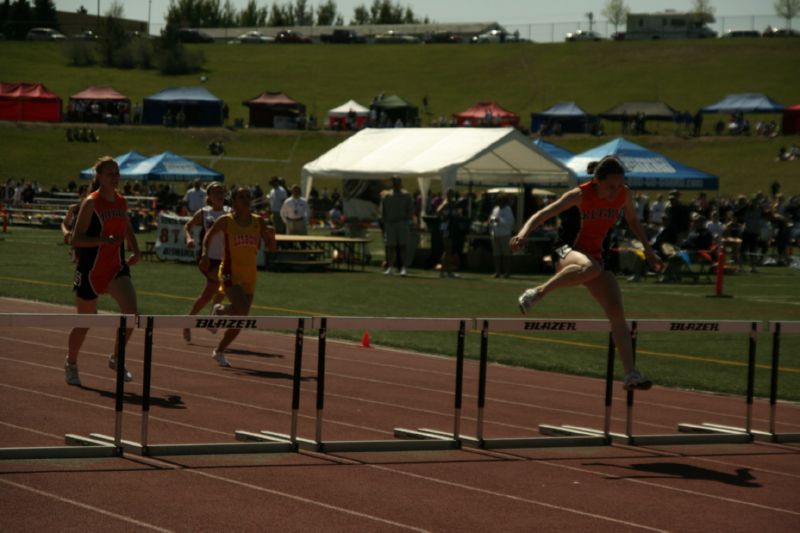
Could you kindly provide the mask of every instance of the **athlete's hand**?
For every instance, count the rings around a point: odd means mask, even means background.
[[[516,251],[522,248],[524,244],[524,238],[519,236],[520,235],[516,235],[511,238],[510,243],[510,244],[512,251]]]
[[[128,260],[127,261],[128,265],[134,265],[140,262],[141,256],[140,251],[135,251],[137,252],[132,253]]]
[[[648,263],[653,270],[657,272],[661,272],[664,266],[662,260],[654,253],[652,249],[645,250],[645,257]]]
[[[195,242],[193,238],[189,238],[186,242],[187,247],[190,249],[194,249],[195,247]]]

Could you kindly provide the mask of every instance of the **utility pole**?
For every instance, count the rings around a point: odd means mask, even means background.
[[[148,0],[148,12],[147,27],[147,31],[148,37],[151,33],[151,28],[150,24],[151,18],[151,10],[152,0]]]

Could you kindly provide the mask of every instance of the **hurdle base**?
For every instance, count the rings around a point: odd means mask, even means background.
[[[210,443],[184,443],[143,445],[137,442],[122,440],[121,445],[125,452],[148,457],[188,455],[242,454],[257,453],[283,453],[296,451],[296,447],[293,443],[286,441],[254,442]],[[113,438],[102,434],[90,434],[93,438],[103,441],[113,442]]]
[[[608,434],[613,443],[635,446],[669,445],[702,444],[745,443],[752,442],[751,434],[733,431],[713,430],[700,426],[703,430],[693,431],[694,426],[690,424],[681,424],[678,429],[684,433],[670,434],[631,435],[612,432]],[[592,434],[601,436],[605,433],[595,429],[566,425],[554,427],[560,432],[565,432],[577,435]]]
[[[395,436],[408,438],[399,438],[392,440],[364,440],[342,441],[318,441],[296,438],[299,448],[321,453],[364,452],[424,451],[451,450],[460,449],[461,443],[450,435],[443,436],[433,433],[400,428],[394,428]]]
[[[111,443],[89,437],[73,434],[65,434],[65,446],[0,448],[0,460],[37,459],[62,459],[120,457],[122,449]]]
[[[763,442],[782,443],[800,442],[800,434],[784,434],[772,433],[767,431],[755,430],[750,429],[749,433],[753,436],[754,440]],[[688,428],[692,431],[699,432],[705,431],[710,432],[714,432],[725,431],[739,433],[748,433],[746,428],[737,427],[705,422],[699,425]],[[679,428],[682,432],[681,426],[687,426],[682,424]]]

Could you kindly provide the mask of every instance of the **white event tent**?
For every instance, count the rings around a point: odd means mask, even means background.
[[[351,99],[343,104],[329,110],[328,113],[329,121],[331,118],[338,119],[342,119],[347,118],[350,113],[354,113],[358,117],[368,117],[370,113],[370,109]]]
[[[574,174],[557,159],[531,143],[530,139],[512,127],[504,128],[418,128],[366,129],[354,135],[303,167],[301,185],[304,196],[308,197],[314,177],[369,180],[383,180],[396,176],[402,178],[416,177],[424,200],[427,196],[432,179],[441,180],[442,191],[460,184],[469,184],[498,187],[531,184],[540,187],[567,187],[577,183]]]

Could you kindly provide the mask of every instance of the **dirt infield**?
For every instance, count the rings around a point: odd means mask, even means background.
[[[3,530],[168,531],[256,530],[283,531],[571,531],[588,528],[594,531],[648,530],[667,531],[798,531],[800,524],[800,445],[742,444],[633,447],[624,445],[535,449],[325,453],[310,452],[142,458],[128,453],[121,458],[0,460],[0,512]],[[184,343],[179,330],[155,331],[149,437],[151,443],[233,442],[235,430],[290,432],[294,337],[284,334],[243,331],[229,357],[234,368],[220,369],[209,356],[216,337],[196,330],[192,344]],[[0,447],[63,445],[65,433],[114,433],[114,375],[105,362],[114,340],[114,330],[91,330],[79,361],[83,387],[66,386],[63,373],[67,328],[0,328]],[[393,427],[453,429],[454,359],[327,341],[325,440],[393,439]],[[600,380],[490,364],[485,415],[485,437],[537,436],[539,423],[602,427],[604,383]],[[737,426],[744,424],[744,399],[657,387],[637,396],[635,433],[675,433],[677,423],[710,421]],[[140,440],[143,335],[137,330],[128,348],[128,366],[135,378],[126,388],[123,434],[126,439]],[[314,439],[317,340],[307,331],[304,352],[298,435]],[[475,435],[478,364],[466,361],[461,433]],[[0,313],[72,312],[64,307],[0,298]],[[780,404],[778,431],[800,433],[800,405]],[[623,430],[625,411],[620,385],[616,382],[612,429]],[[754,428],[767,428],[768,404],[759,399],[754,407]]]

